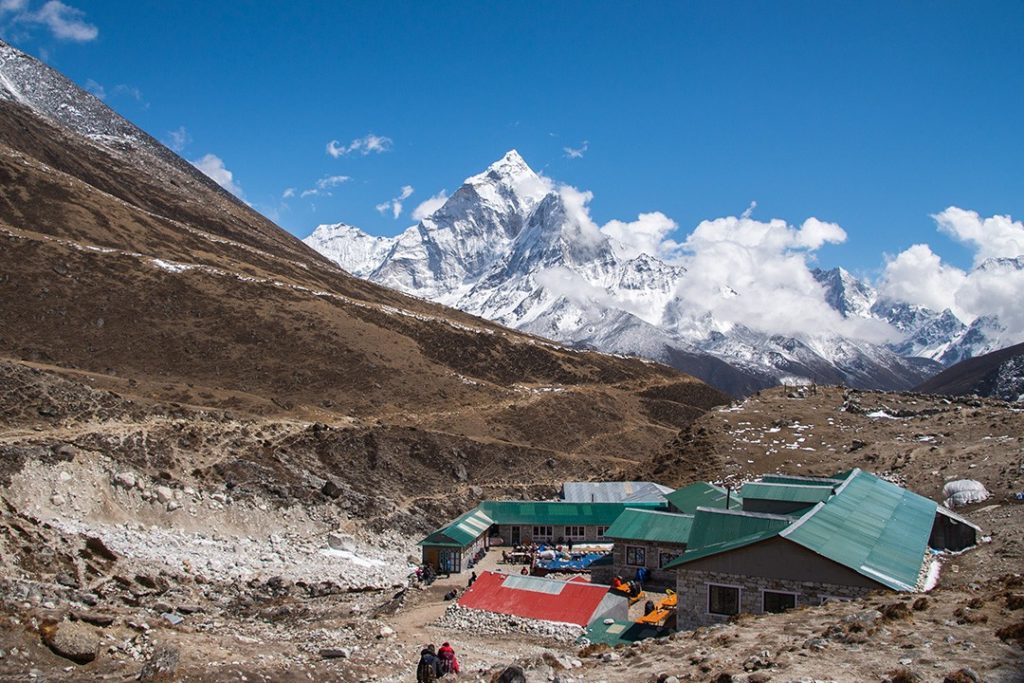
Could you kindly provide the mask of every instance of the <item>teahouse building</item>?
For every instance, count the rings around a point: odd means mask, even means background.
[[[781,611],[801,605],[816,605],[829,600],[857,598],[877,589],[912,591],[923,588],[930,564],[926,553],[930,540],[936,538],[943,543],[948,535],[961,544],[967,534],[958,528],[956,532],[944,533],[950,519],[935,502],[858,469],[826,479],[774,476],[743,487],[743,510],[697,507],[685,553],[667,566],[676,569],[680,627],[688,628],[720,622],[740,612],[757,613]]]

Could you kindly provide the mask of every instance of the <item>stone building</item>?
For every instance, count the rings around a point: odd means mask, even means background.
[[[675,588],[676,580],[675,572],[665,567],[685,552],[694,516],[642,509],[627,509],[622,512],[605,535],[614,541],[611,565],[608,580],[613,576],[619,576],[627,580],[634,579],[639,568],[646,568],[649,574],[644,586],[648,588]]]
[[[666,567],[676,571],[679,597],[678,624],[683,629],[724,621],[734,614],[776,612],[803,605],[817,605],[830,600],[849,600],[876,590],[913,591],[923,589],[930,566],[927,551],[931,537],[943,541],[953,536],[958,544],[964,543],[966,521],[951,520],[934,502],[858,469],[829,478],[786,477],[778,474],[742,487],[743,510],[700,507],[695,512],[685,553]],[[948,532],[950,522],[958,522],[957,533]],[[754,511],[768,508],[780,513]]]

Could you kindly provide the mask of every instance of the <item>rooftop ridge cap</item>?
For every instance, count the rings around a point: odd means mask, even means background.
[[[767,486],[792,487],[813,489],[820,490],[824,490],[826,487],[809,484],[797,484],[759,481],[754,481],[745,483],[744,486],[752,484],[757,484]],[[843,480],[833,480],[837,483],[841,483]],[[821,480],[824,481],[831,481],[829,480]]]
[[[694,515],[689,513],[675,513],[662,510],[653,510],[641,508],[628,508],[622,512],[624,513],[631,512],[642,514],[660,515],[672,517],[685,517],[690,519],[694,519]]]
[[[826,505],[825,501],[821,501],[816,504],[788,527],[780,531],[779,535],[786,538]]]
[[[772,519],[784,520],[792,522],[793,516],[779,515],[768,513],[762,513],[739,510],[728,509],[712,508],[702,506],[698,506],[695,511],[719,514],[727,514],[731,515],[755,518]]]
[[[850,473],[844,482],[838,487],[834,488],[834,492],[835,496],[840,495],[850,483],[859,476],[863,471],[859,468],[854,468]]]

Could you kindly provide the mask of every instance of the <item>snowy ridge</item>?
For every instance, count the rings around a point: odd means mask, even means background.
[[[45,64],[0,40],[0,99],[14,102],[29,108],[42,117],[63,128],[85,136],[94,144],[129,164],[144,167],[146,172],[166,178],[174,177],[180,182],[184,173],[186,182],[198,182],[209,188],[215,188],[234,201],[238,201],[213,181],[148,134],[116,113],[100,100]]]

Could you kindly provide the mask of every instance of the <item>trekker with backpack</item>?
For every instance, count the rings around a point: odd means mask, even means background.
[[[421,656],[417,666],[416,674],[417,676],[417,683],[435,683],[442,675],[441,660],[436,656],[434,645],[430,644],[421,651]]]
[[[442,675],[450,673],[458,674],[460,670],[460,666],[453,649],[448,642],[444,642],[438,650],[437,655],[440,660]]]

